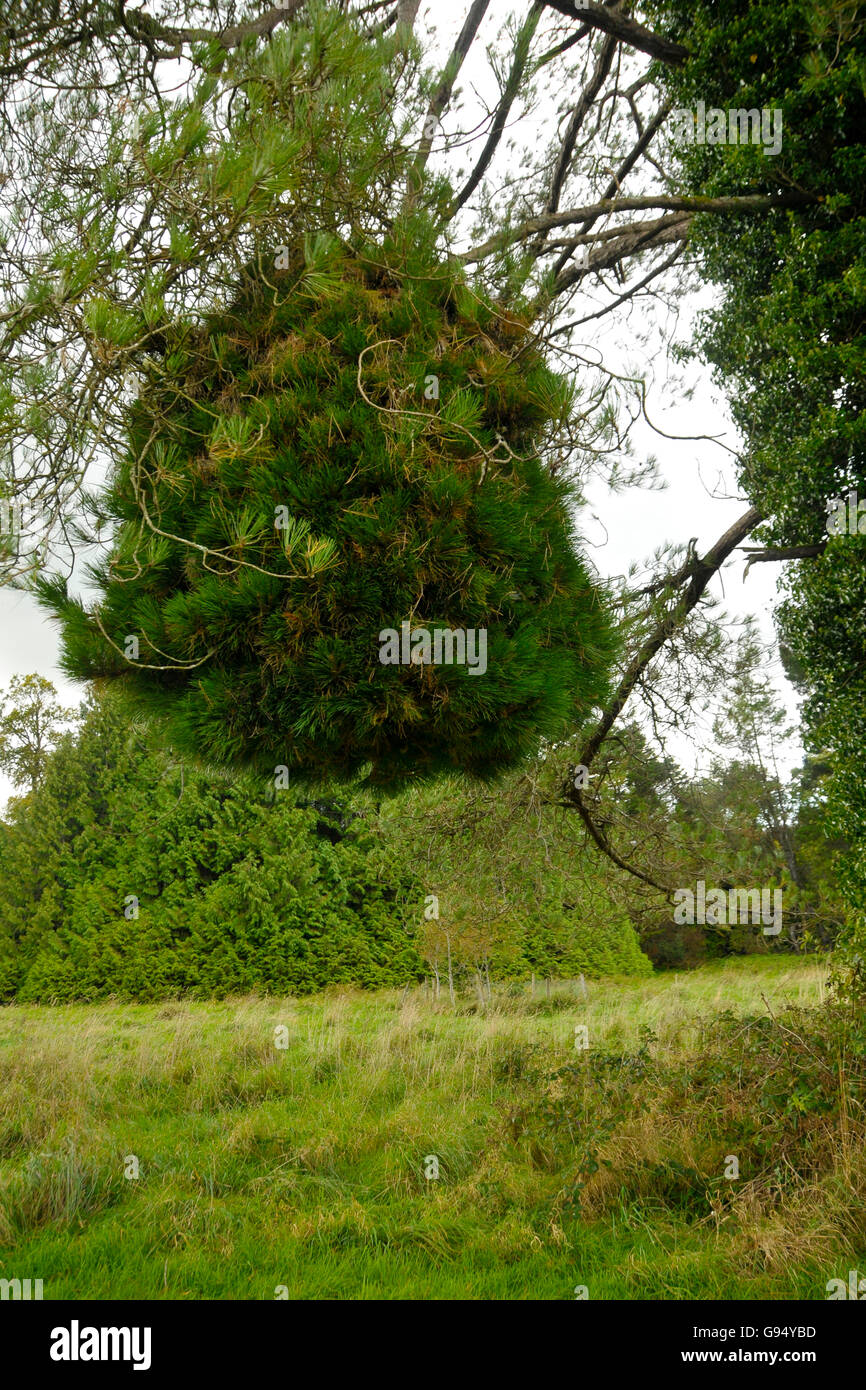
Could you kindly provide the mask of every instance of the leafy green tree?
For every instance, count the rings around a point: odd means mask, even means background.
[[[76,718],[76,711],[61,706],[56,699],[54,684],[36,673],[23,676],[14,675],[6,692],[0,692],[0,767],[16,787],[28,786],[32,793],[41,783],[48,754],[63,728]]]
[[[458,78],[488,14],[488,0],[472,0],[444,67],[430,70],[411,34],[419,7],[291,1],[262,13],[253,1],[157,0],[153,16],[102,0],[74,0],[71,15],[15,1],[0,35],[0,93],[11,147],[0,236],[0,435],[6,447],[0,494],[31,493],[57,511],[95,447],[109,450],[117,472],[101,513],[115,523],[112,557],[95,575],[105,613],[76,608],[56,581],[41,589],[64,623],[72,671],[119,676],[180,748],[218,759],[290,766],[294,775],[350,774],[370,765],[383,782],[460,765],[485,776],[520,763],[543,737],[567,738],[603,689],[610,634],[562,513],[575,494],[562,479],[595,467],[616,482],[628,440],[617,416],[617,380],[604,368],[570,400],[543,370],[545,338],[586,374],[585,325],[668,286],[687,245],[727,292],[719,317],[704,326],[709,357],[731,384],[748,448],[743,478],[755,506],[710,550],[644,587],[643,638],[586,744],[591,761],[662,647],[682,630],[721,564],[765,516],[769,553],[817,553],[815,606],[803,587],[792,598],[790,631],[813,675],[809,721],[836,766],[829,798],[851,835],[850,871],[858,874],[854,753],[862,746],[859,551],[794,525],[824,487],[859,480],[861,351],[862,21],[850,2],[646,0],[637,19],[620,7],[548,0],[508,19],[487,52],[498,95],[465,131]],[[377,605],[363,620],[491,621],[504,663],[498,679],[374,669],[367,700],[362,656],[347,625],[353,563]],[[664,138],[670,106],[700,100],[782,108],[786,140],[778,160],[750,147],[675,150]],[[302,373],[286,391],[291,449],[312,459],[323,488],[267,434],[291,361],[271,359],[273,317],[284,306]],[[403,496],[428,526],[406,531],[407,581],[380,554],[403,544],[394,501]],[[455,369],[449,396],[411,411],[433,358]],[[494,384],[476,355],[459,363],[460,333],[492,330]],[[359,530],[334,529],[332,486],[350,490]],[[168,97],[159,63],[183,58],[190,84]],[[450,510],[449,549],[438,567],[426,532]],[[547,90],[564,93],[548,124],[525,121]],[[431,479],[412,476],[424,447],[434,458]],[[656,805],[643,857],[652,858],[662,812]],[[296,274],[270,301],[280,259]],[[276,549],[270,507],[290,514]],[[333,434],[352,420],[351,460]],[[511,562],[533,585],[504,585]],[[637,60],[634,83],[622,84],[623,65]],[[145,649],[133,672],[127,639]],[[572,799],[591,834],[593,811]],[[468,169],[442,161],[465,149]],[[691,677],[675,693],[690,702]],[[542,540],[544,563],[527,553]]]
[[[705,273],[724,290],[717,306],[705,313],[698,348],[715,367],[745,441],[741,484],[766,521],[754,562],[792,561],[783,579],[786,597],[780,612],[781,633],[804,675],[809,746],[833,769],[827,788],[828,830],[849,844],[840,872],[847,891],[866,924],[866,796],[861,768],[866,736],[866,628],[866,529],[860,526],[859,501],[866,498],[866,338],[864,332],[866,301],[866,27],[861,6],[848,0],[753,0],[745,6],[732,0],[664,0],[649,7],[677,35],[687,35],[693,57],[681,70],[665,72],[665,84],[675,104],[780,110],[784,143],[779,157],[767,158],[752,146],[683,146],[678,188],[716,197],[748,181],[756,193],[795,187],[805,196],[803,206],[723,228],[710,218],[700,220],[691,240]],[[827,526],[844,508],[845,524]]]
[[[485,0],[471,0],[441,21],[410,0],[392,6],[369,0],[289,0],[266,8],[257,0],[151,0],[147,10],[111,0],[8,0],[0,20],[0,104],[6,143],[0,223],[0,445],[0,497],[22,494],[47,509],[54,543],[63,550],[74,533],[69,524],[93,449],[118,450],[131,377],[173,317],[220,302],[260,246],[323,232],[380,241],[406,208],[428,211],[438,226],[440,250],[478,266],[480,290],[512,308],[527,286],[539,313],[583,299],[590,318],[627,304],[680,260],[695,207],[660,180],[657,144],[667,114],[656,67],[688,64],[689,47],[613,6],[550,0],[508,11]],[[581,423],[584,447],[603,446],[611,400],[606,390],[591,400]],[[778,200],[744,199],[734,193],[713,208],[724,218],[736,207],[758,218]],[[464,101],[463,72],[469,56],[480,64],[480,110]],[[40,525],[22,546],[20,573],[36,563],[46,535]],[[434,63],[424,50],[436,31],[446,44],[446,59]],[[551,92],[563,95],[553,110],[539,109]]]

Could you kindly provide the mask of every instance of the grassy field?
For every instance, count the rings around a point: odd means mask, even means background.
[[[282,1285],[293,1299],[572,1299],[581,1285],[591,1299],[826,1298],[826,1281],[866,1262],[856,1106],[845,1088],[840,1121],[792,1112],[795,1137],[759,1174],[760,1127],[748,1076],[763,1054],[743,1016],[814,1008],[825,995],[824,961],[752,957],[648,980],[590,982],[587,1001],[556,989],[550,999],[502,991],[483,1009],[471,1000],[433,1002],[423,995],[336,993],[301,999],[245,998],[223,1002],[2,1008],[0,1016],[0,1277],[43,1278],[45,1298],[273,1299]],[[741,1154],[741,1179],[725,1180],[722,1169],[730,1153]],[[783,1090],[777,1108],[786,1126],[790,1086],[772,1064]],[[739,1075],[730,1050],[749,1044]],[[587,1026],[588,1049],[576,1047],[576,1026]]]

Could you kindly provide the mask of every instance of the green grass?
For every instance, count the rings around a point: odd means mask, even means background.
[[[8,1007],[0,1010],[0,1277],[43,1278],[45,1298],[272,1299],[280,1285],[295,1299],[568,1299],[584,1284],[592,1299],[824,1298],[827,1278],[846,1274],[858,1250],[850,1230],[821,1215],[822,1204],[801,1193],[798,1205],[719,1222],[710,1206],[683,1211],[609,1178],[583,1215],[562,1202],[562,1171],[512,1123],[515,1105],[532,1105],[536,1070],[575,1062],[574,1024],[587,1024],[591,1049],[632,1050],[644,1025],[653,1029],[655,1054],[685,1061],[700,1047],[708,1015],[818,1006],[825,992],[826,963],[773,957],[740,959],[694,972],[590,983],[586,1003],[560,989],[550,998],[500,993],[483,1012],[468,997],[454,1010],[423,995],[336,993],[301,999],[246,998],[215,1003]],[[606,1151],[635,1153],[637,1130],[625,1118]],[[424,1177],[426,1155],[439,1158],[439,1180]],[[645,1121],[645,1143],[659,1144],[659,1126]],[[124,1177],[130,1155],[139,1160],[139,1179]],[[286,1050],[275,1047],[276,1026],[289,1030]]]

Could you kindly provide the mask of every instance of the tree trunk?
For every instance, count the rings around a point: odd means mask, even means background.
[[[446,939],[448,956],[448,974],[449,994],[452,1007],[455,1005],[455,998],[453,982],[452,959],[450,941],[450,935],[446,935]]]
[[[397,11],[397,21],[398,25],[404,26],[411,32],[414,26],[415,21],[420,5],[420,0],[398,0]]]

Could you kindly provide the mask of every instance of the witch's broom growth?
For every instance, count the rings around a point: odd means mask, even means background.
[[[545,364],[524,320],[484,305],[442,264],[387,269],[388,252],[353,257],[335,245],[273,257],[245,280],[230,308],[173,332],[146,368],[147,381],[130,411],[129,444],[103,505],[118,524],[111,556],[93,572],[102,597],[90,612],[56,581],[42,581],[40,594],[63,622],[64,669],[76,678],[121,681],[138,710],[157,716],[174,746],[201,758],[301,780],[354,775],[368,765],[372,780],[385,784],[450,768],[489,778],[579,722],[602,693],[613,644],[609,615],[573,544],[568,486],[549,475],[539,456],[544,430],[564,413],[566,386]]]

